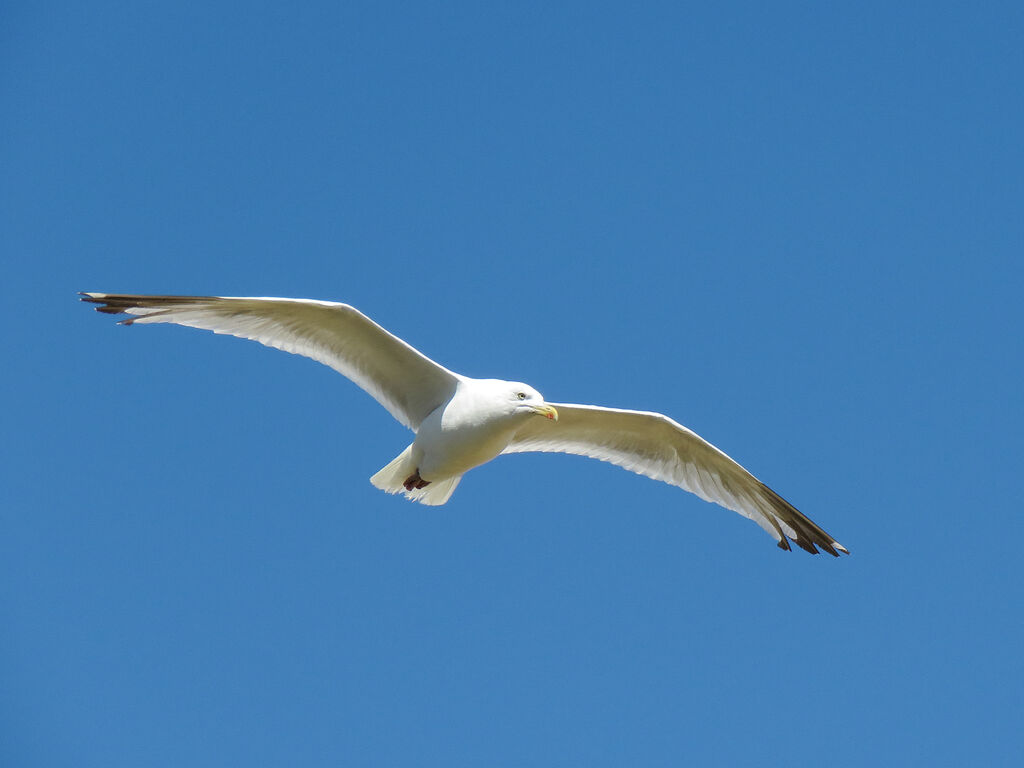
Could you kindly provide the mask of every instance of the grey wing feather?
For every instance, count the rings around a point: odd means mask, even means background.
[[[783,549],[790,549],[789,538],[806,551],[817,553],[816,546],[835,556],[848,550],[727,455],[688,429],[662,414],[583,405],[554,403],[560,417],[557,422],[537,419],[527,420],[505,452],[557,452],[581,455],[609,462],[639,474],[677,486],[753,520],[772,535]]]
[[[83,301],[97,304],[96,310],[104,313],[129,315],[122,324],[171,323],[254,340],[268,346],[311,358],[329,366],[354,382],[378,401],[402,424],[415,430],[429,413],[453,395],[460,377],[431,360],[351,306],[339,303],[299,299],[228,297],[154,296],[96,293],[82,293]]]

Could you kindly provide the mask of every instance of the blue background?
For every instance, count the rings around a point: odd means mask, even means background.
[[[1022,753],[1021,468],[1024,8],[1020,3],[304,3],[7,3],[0,38],[0,234],[4,265],[0,560],[0,764],[15,766],[906,764],[1011,765]],[[848,559],[780,552],[756,525],[678,490],[584,458],[536,455],[504,457],[469,474],[447,506],[431,510],[379,492],[367,482],[411,437],[365,394],[323,366],[245,342],[173,327],[122,328],[74,301],[77,290],[312,297],[350,302],[443,364],[468,375],[522,378],[550,399],[665,411],[733,455],[851,549]]]

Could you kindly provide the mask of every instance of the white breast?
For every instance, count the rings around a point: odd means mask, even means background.
[[[504,402],[495,400],[489,381],[466,379],[461,381],[455,394],[449,401],[432,412],[421,424],[413,445],[413,452],[418,462],[421,477],[426,480],[435,481],[459,475],[496,457],[508,446],[520,422],[509,410]]]

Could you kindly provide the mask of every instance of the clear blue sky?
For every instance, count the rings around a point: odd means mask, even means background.
[[[7,3],[0,35],[0,242],[4,265],[0,562],[0,763],[6,766],[337,766],[1009,765],[1024,752],[1021,469],[1024,249],[1024,12],[1020,3],[438,3],[215,3]],[[565,456],[508,456],[469,474],[447,506],[431,510],[379,492],[367,482],[411,437],[363,392],[325,367],[249,343],[173,327],[121,328],[75,301],[77,290],[313,297],[351,302],[443,364],[468,375],[522,378],[551,399],[664,411],[721,446],[852,550],[846,559],[781,552],[758,526],[683,492],[596,462]]]

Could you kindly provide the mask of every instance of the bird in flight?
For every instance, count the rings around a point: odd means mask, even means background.
[[[439,365],[348,304],[304,299],[132,295],[89,292],[79,295],[102,313],[127,315],[121,324],[171,323],[249,339],[326,364],[365,390],[415,435],[413,442],[369,480],[378,489],[429,505],[445,504],[466,472],[508,452],[558,452],[588,456],[679,487],[753,520],[775,538],[780,548],[790,550],[790,540],[809,553],[850,554],[835,539],[719,449],[664,414],[577,404],[547,403],[535,388],[520,382],[466,377]]]

